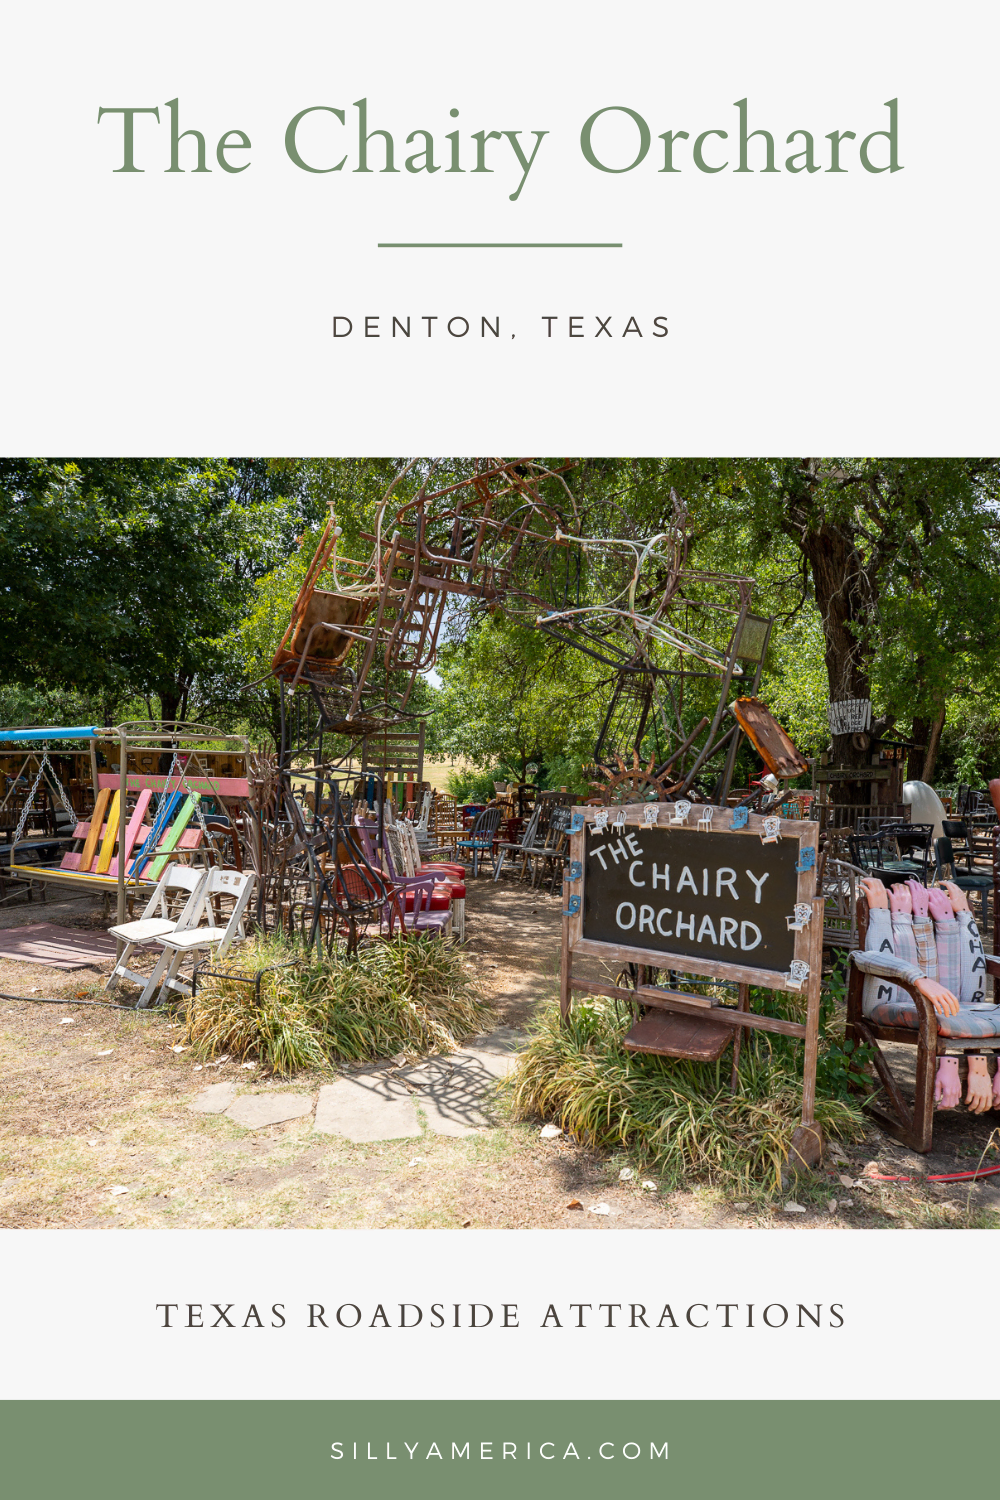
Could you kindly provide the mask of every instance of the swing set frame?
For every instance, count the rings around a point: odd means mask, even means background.
[[[35,746],[39,771],[32,792],[37,788],[51,742],[69,740],[86,742],[90,752],[91,775],[96,809],[100,792],[113,787],[118,792],[117,875],[86,874],[39,864],[20,864],[16,857],[23,840],[12,841],[9,871],[11,878],[27,882],[51,883],[60,888],[86,889],[107,895],[117,892],[117,923],[126,920],[126,894],[148,895],[155,887],[156,879],[128,877],[126,800],[129,792],[153,791],[166,793],[183,790],[224,798],[245,799],[250,795],[247,777],[221,778],[203,774],[201,769],[188,769],[209,744],[223,744],[226,753],[243,755],[246,767],[251,747],[247,737],[198,724],[179,722],[129,721],[114,727],[86,726],[0,729],[0,749],[7,745]],[[178,770],[167,775],[148,775],[128,771],[129,752],[154,750],[185,758]],[[118,772],[100,773],[97,760],[97,743],[116,741],[119,753]]]

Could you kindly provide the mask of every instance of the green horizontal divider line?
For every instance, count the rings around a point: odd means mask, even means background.
[[[378,242],[377,248],[400,248],[404,249],[417,248],[457,248],[461,249],[472,248],[558,248],[562,249],[583,248],[623,248],[623,243],[619,242]]]

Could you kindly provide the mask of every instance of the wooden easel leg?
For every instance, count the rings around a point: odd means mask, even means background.
[[[816,1075],[818,1056],[818,1040],[822,967],[822,951],[824,902],[821,897],[812,902],[812,915],[810,925],[810,966],[803,1073],[802,1113],[800,1126],[793,1133],[789,1156],[789,1167],[794,1170],[816,1166],[822,1160],[823,1148],[822,1131],[815,1121]]]
[[[564,879],[562,890],[563,911],[562,922],[560,972],[560,1008],[562,1019],[566,1019],[569,1012],[571,996],[571,952],[569,942],[569,919],[568,914],[569,883]]]
[[[738,1085],[738,1074],[743,1027],[736,1027],[733,1043],[733,1057],[730,1087],[731,1093],[735,1093]],[[745,1012],[749,1010],[749,985],[741,983],[738,987],[738,1010]]]

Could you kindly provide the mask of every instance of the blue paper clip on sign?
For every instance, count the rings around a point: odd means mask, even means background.
[[[572,816],[568,831],[570,835],[577,834],[583,831],[585,822],[583,813],[575,812]]]
[[[800,856],[799,861],[796,866],[796,871],[803,872],[814,869],[816,864],[816,850],[812,847],[805,847],[800,850]]]
[[[577,861],[570,862],[567,878],[570,882],[581,878],[583,869],[582,862]]]
[[[569,897],[568,905],[568,909],[562,913],[565,916],[573,916],[579,913],[581,905],[581,899],[579,895],[574,894]]]
[[[745,807],[737,807],[733,809],[731,825],[732,829],[740,829],[747,826],[749,818],[749,809]]]

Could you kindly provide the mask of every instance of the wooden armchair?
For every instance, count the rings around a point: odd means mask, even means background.
[[[868,1105],[868,1112],[890,1133],[916,1152],[927,1153],[932,1149],[934,1110],[934,1087],[937,1059],[948,1052],[962,1054],[994,1046],[1000,1051],[1000,1036],[954,1037],[940,1035],[934,1005],[910,983],[894,978],[891,983],[908,994],[916,1006],[919,1024],[917,1030],[901,1025],[884,1025],[863,1014],[862,1003],[865,974],[855,963],[852,954],[849,966],[846,1036],[857,1044],[866,1044],[872,1049],[875,1068],[891,1107],[891,1112],[876,1104]],[[909,1045],[917,1047],[915,1097],[912,1110],[908,1106],[879,1042]],[[857,901],[857,924],[859,947],[864,947],[870,912],[866,898],[862,894]],[[986,955],[987,974],[1000,979],[1000,957]]]

